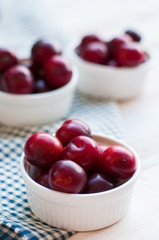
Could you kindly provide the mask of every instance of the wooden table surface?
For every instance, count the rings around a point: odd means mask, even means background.
[[[70,0],[63,2],[63,10],[61,10],[61,1],[56,6],[57,16],[61,25],[70,36],[81,36],[88,32],[91,33],[100,33],[106,36],[116,35],[129,27],[137,30],[143,35],[143,43],[151,53],[152,57],[152,67],[142,94],[136,99],[126,102],[118,103],[123,121],[123,125],[126,135],[126,140],[138,153],[141,159],[142,169],[135,188],[131,205],[130,210],[126,217],[110,227],[101,230],[90,232],[80,232],[69,238],[71,240],[140,240],[155,240],[159,239],[159,183],[158,179],[159,173],[159,72],[158,68],[159,58],[159,32],[158,28],[159,22],[159,1],[156,0],[152,1],[137,0],[131,1],[107,1],[87,0],[75,1]],[[71,11],[69,7],[71,5]],[[67,15],[67,21],[65,17]]]

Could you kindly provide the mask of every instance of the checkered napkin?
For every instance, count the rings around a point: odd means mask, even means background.
[[[38,219],[30,210],[27,200],[25,185],[21,176],[19,163],[20,159],[26,139],[34,133],[42,131],[54,134],[56,130],[62,123],[66,119],[60,121],[49,125],[37,126],[12,127],[8,126],[0,125],[0,181],[1,201],[0,222],[0,239],[7,240],[13,239],[44,240],[54,239],[55,240],[65,240],[75,233],[74,231],[68,231],[49,226]],[[102,133],[113,136],[117,138],[123,138],[123,132],[121,124],[120,114],[117,105],[113,102],[104,102],[95,100],[88,98],[76,93],[72,107],[71,112],[68,118],[74,118],[83,120],[90,126],[93,133]]]

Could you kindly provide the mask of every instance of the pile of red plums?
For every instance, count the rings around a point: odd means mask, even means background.
[[[141,44],[141,37],[136,31],[130,30],[126,30],[123,35],[115,37],[108,41],[106,41],[98,35],[94,34],[87,35],[82,38],[80,43],[75,49],[77,54],[84,60],[93,63],[111,66],[114,67],[134,67],[146,62],[149,57],[145,50],[143,48]]]
[[[136,170],[136,159],[132,152],[122,146],[118,145],[106,146],[107,145],[98,144],[92,137],[91,131],[88,125],[84,122],[78,119],[69,119],[64,122],[54,135],[46,132],[39,132],[32,135],[26,140],[24,147],[24,159],[30,167],[29,168],[32,173],[32,178],[39,184],[45,187],[58,191],[68,193],[73,193],[77,194],[82,193],[94,193],[106,191],[114,188],[126,181],[133,175]]]
[[[18,58],[15,52],[9,49],[4,48],[0,48],[0,90],[8,93],[21,94],[27,94],[47,92],[61,87],[67,84],[71,80],[72,74],[72,67],[68,60],[62,55],[61,45],[55,41],[43,39],[41,39],[34,44],[31,49],[31,54],[30,58],[23,61]]]

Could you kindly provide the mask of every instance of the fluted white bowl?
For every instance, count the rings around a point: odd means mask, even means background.
[[[61,119],[67,116],[70,110],[72,102],[78,79],[78,71],[76,67],[73,67],[73,74],[71,80],[67,84],[62,87],[55,90],[49,91],[44,93],[28,94],[12,94],[0,91],[0,122],[4,124],[13,126],[26,125],[34,125],[47,124]]]
[[[44,187],[35,182],[30,176],[29,170],[28,163],[24,158],[24,154],[22,155],[20,164],[22,176],[26,186],[28,201],[30,207],[33,213],[40,219],[46,223],[52,226],[60,228],[69,230],[82,231],[88,231],[100,229],[111,225],[117,222],[127,214],[130,204],[134,186],[139,174],[140,170],[140,161],[139,157],[135,151],[131,147],[124,143],[120,141],[110,138],[103,136],[98,135],[94,135],[93,138],[99,143],[105,144],[109,146],[114,145],[119,145],[124,146],[130,150],[134,155],[136,159],[137,164],[137,168],[135,172],[131,178],[126,182],[119,186],[113,189],[104,192],[89,194],[71,194],[55,191]]]
[[[115,67],[104,65],[89,62],[83,59],[77,54],[75,50],[79,43],[78,41],[74,41],[68,45],[65,51],[66,56],[76,65],[79,71],[79,79],[77,87],[78,87],[79,91],[85,95],[100,99],[108,99],[120,101],[126,100],[137,97],[143,92],[146,81],[148,77],[148,74],[151,68],[151,58],[149,53],[147,51],[148,57],[146,62],[139,65],[135,67]]]

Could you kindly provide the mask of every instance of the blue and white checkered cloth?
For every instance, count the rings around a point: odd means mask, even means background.
[[[74,231],[69,231],[49,226],[38,219],[30,210],[27,200],[25,185],[21,176],[19,163],[21,154],[22,154],[24,144],[27,138],[36,132],[42,131],[54,134],[56,130],[62,123],[66,119],[62,119],[61,121],[49,125],[37,126],[12,127],[10,126],[0,125],[0,181],[1,201],[0,222],[0,239],[5,240],[17,239],[32,240],[47,240],[51,239],[58,240],[65,240],[75,233]],[[120,113],[115,102],[105,102],[94,100],[90,98],[89,99],[79,94],[76,94],[73,102],[71,111],[68,118],[74,118],[83,120],[91,127],[92,133],[96,132],[105,134],[120,139],[124,137],[121,125]]]

